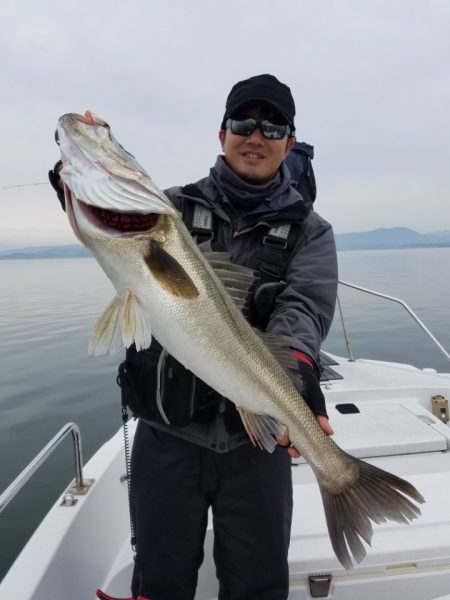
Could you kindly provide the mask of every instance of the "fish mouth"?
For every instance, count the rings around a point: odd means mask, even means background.
[[[152,213],[146,214],[134,212],[121,212],[90,205],[82,201],[78,201],[83,211],[94,224],[102,229],[117,233],[137,233],[146,231],[155,226],[160,215],[156,213]]]

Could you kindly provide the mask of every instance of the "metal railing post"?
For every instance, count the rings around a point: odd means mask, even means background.
[[[75,423],[67,423],[48,443],[22,471],[0,496],[0,514],[36,471],[54,451],[70,432],[72,435],[75,464],[75,485],[68,491],[72,494],[85,494],[93,480],[83,480],[83,470],[81,440],[80,430]]]
[[[447,359],[450,363],[450,355],[442,345],[413,311],[404,301],[395,297],[385,294],[347,282],[340,280],[338,284],[363,292],[400,304],[410,315],[419,326],[428,336]],[[347,337],[347,334],[342,313],[341,311],[341,319],[343,324],[344,336]],[[338,300],[338,305],[340,306],[339,298]]]
[[[75,475],[75,486],[80,488],[84,488],[83,471],[83,460],[82,453],[81,436],[79,428],[75,424],[75,427],[72,427],[71,431],[73,442],[74,457]]]
[[[340,315],[344,338],[350,362],[354,362],[356,360],[355,359],[352,352],[350,339],[349,338],[347,331],[341,304],[339,294],[337,294],[337,300],[338,308]]]

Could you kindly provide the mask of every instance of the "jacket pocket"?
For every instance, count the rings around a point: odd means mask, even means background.
[[[122,396],[122,403],[130,408],[134,415],[144,419],[181,427],[186,425],[196,418],[204,419],[211,415],[211,411],[216,409],[221,397],[213,390],[188,370],[157,343],[153,342],[149,349],[138,352],[132,347],[128,350],[126,359],[119,367],[118,382],[121,388]]]

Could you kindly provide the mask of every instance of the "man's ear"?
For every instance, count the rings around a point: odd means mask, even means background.
[[[219,132],[219,138],[222,149],[222,151],[224,150],[224,146],[226,133],[226,130],[222,129]]]
[[[290,151],[293,147],[295,145],[296,139],[293,135],[292,137],[288,137],[286,144],[285,157],[286,158]]]

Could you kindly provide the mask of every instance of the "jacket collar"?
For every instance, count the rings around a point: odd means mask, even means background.
[[[289,185],[283,193],[269,202],[259,201],[252,211],[242,216],[241,223],[244,228],[252,227],[260,223],[289,222],[302,222],[311,209],[305,202],[301,194]],[[227,198],[218,188],[213,177],[209,175],[193,184],[188,185],[181,189],[182,195],[209,208],[214,214],[228,222],[232,221],[229,212],[226,208]]]

